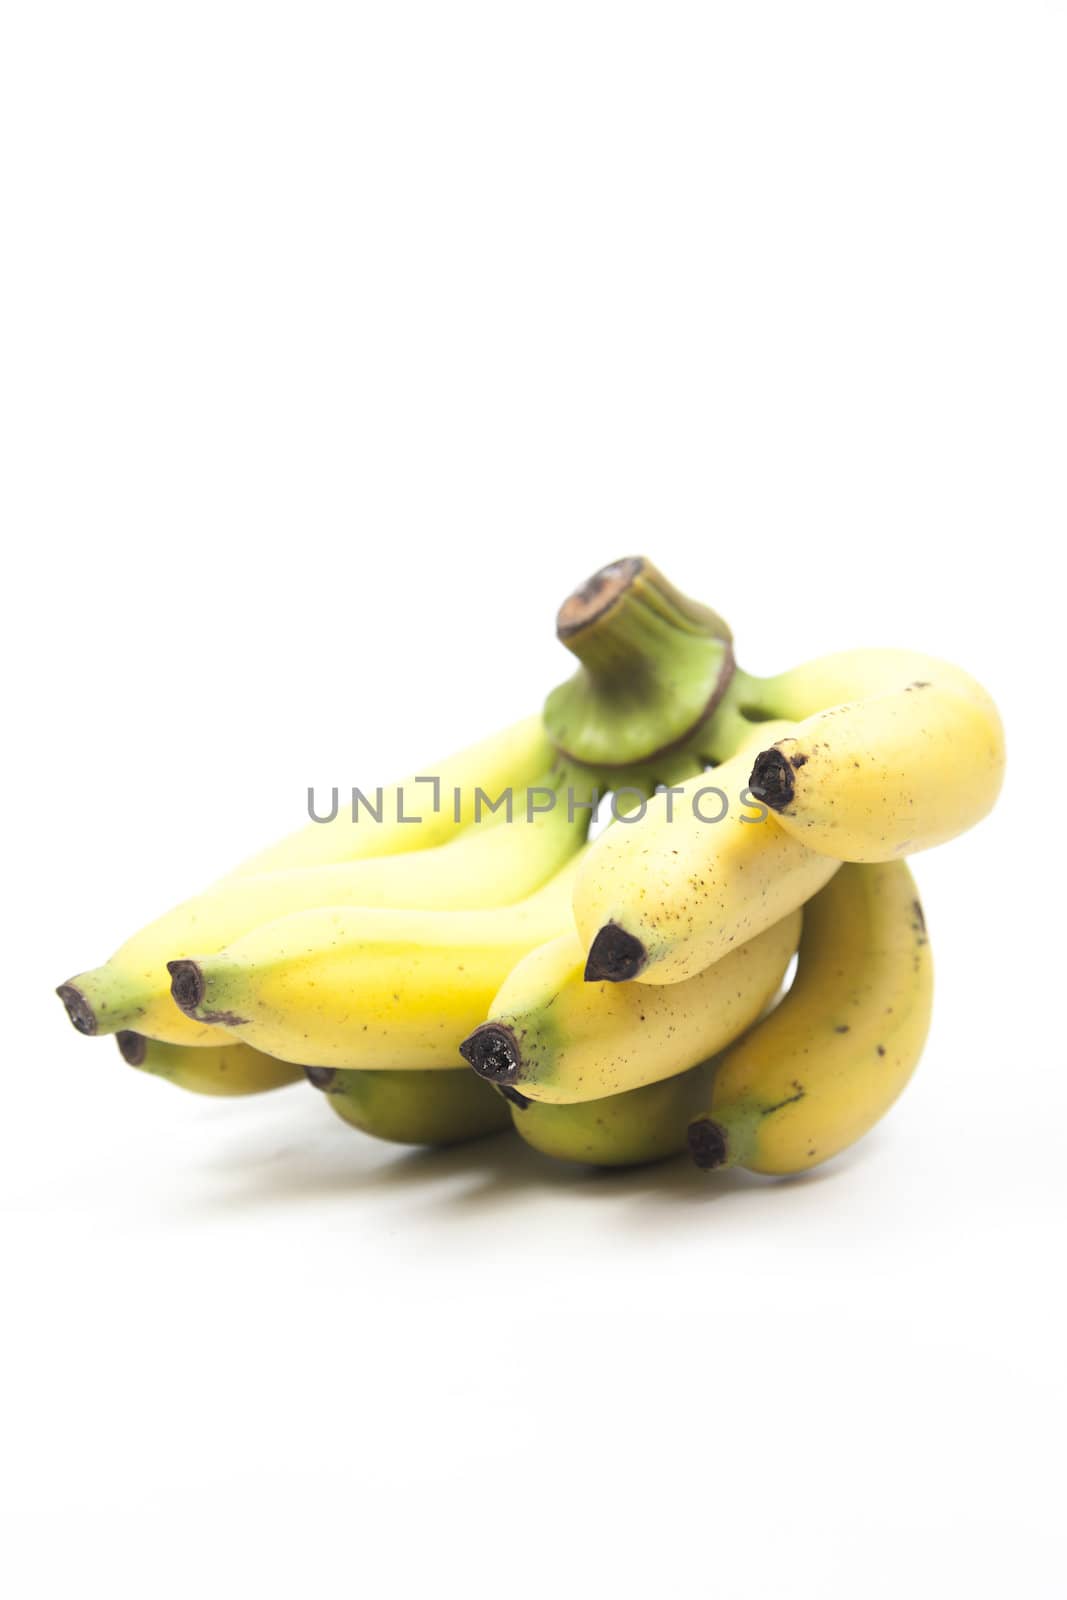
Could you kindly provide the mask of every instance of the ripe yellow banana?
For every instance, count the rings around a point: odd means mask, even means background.
[[[324,1092],[332,1109],[347,1123],[380,1139],[407,1144],[444,1145],[475,1139],[509,1126],[509,1110],[503,1098],[465,1069],[445,1070],[343,1070],[306,1068],[309,1082]]]
[[[195,1049],[163,1043],[127,1030],[117,1032],[116,1041],[123,1059],[129,1064],[189,1091],[212,1096],[237,1096],[261,1093],[298,1081],[302,1074],[300,1068],[271,1058],[245,1044],[231,1042],[225,1046]]]
[[[518,1096],[512,1100],[512,1122],[522,1138],[534,1148],[557,1159],[603,1166],[623,1166],[654,1162],[680,1153],[686,1148],[687,1124],[707,1101],[715,1064],[703,1063],[683,1073],[626,1092],[570,1105],[543,1104]]]
[[[984,689],[959,669],[937,659],[904,651],[870,650],[826,657],[759,685],[760,696],[789,716],[804,720],[757,755],[750,779],[752,793],[775,812],[782,829],[811,848],[842,860],[878,862],[930,848],[968,830],[992,808],[1002,784],[1005,756],[1003,728],[994,703]]]
[[[753,741],[788,732],[792,724],[777,723],[750,730],[737,755],[670,792],[654,796],[640,820],[616,822],[586,852],[575,883],[574,914],[584,947],[589,951],[586,973],[588,981],[624,982],[632,978],[649,985],[673,984],[691,978],[800,907],[825,884],[838,865],[785,833],[763,807],[746,799]]]
[[[260,925],[294,913],[324,907],[359,906],[433,910],[497,906],[519,901],[545,883],[582,845],[591,815],[574,803],[587,798],[592,784],[559,767],[542,775],[537,786],[514,792],[510,822],[503,810],[465,828],[447,843],[391,856],[229,878],[171,911],[132,937],[104,967],[72,978],[59,992],[76,1027],[86,1033],[104,1033],[129,1026],[161,1040],[193,1046],[231,1042],[219,1029],[194,1021],[180,1013],[171,1000],[167,960],[217,952]]]
[[[902,861],[878,865],[845,865],[805,909],[796,981],[780,1006],[721,1057],[703,1114],[690,1125],[689,1142],[695,1162],[705,1168],[738,1165],[771,1175],[800,1172],[830,1158],[858,1140],[884,1115],[907,1083],[919,1059],[928,1030],[932,1000],[932,963],[921,906],[908,865]]]
[[[475,818],[478,789],[494,800],[504,789],[531,785],[552,765],[553,752],[540,716],[529,717],[446,759],[424,765],[417,774],[382,789],[379,822],[361,805],[354,821],[351,793],[347,805],[339,795],[337,815],[332,821],[312,822],[245,861],[231,876],[289,870],[371,857],[389,856],[442,844]],[[372,789],[364,791],[367,801],[378,811],[378,794]],[[434,810],[435,792],[440,804]]]
[[[511,1086],[529,1100],[560,1105],[600,1099],[674,1076],[720,1050],[755,1021],[778,990],[800,938],[801,914],[797,909],[690,980],[667,986],[583,982],[584,950],[578,938],[571,932],[528,954],[508,975],[491,1005],[489,1017],[459,1048],[478,1074],[493,1084]]]
[[[173,996],[182,1010],[199,1022],[215,1023],[279,1059],[346,1068],[448,1068],[457,1066],[459,1044],[484,1016],[505,975],[526,952],[571,927],[570,903],[575,865],[573,861],[535,894],[512,906],[485,910],[449,911],[337,908],[300,912],[257,928],[217,954],[170,962]]]

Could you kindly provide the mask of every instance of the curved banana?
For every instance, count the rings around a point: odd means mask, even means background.
[[[673,984],[692,977],[796,910],[826,883],[838,864],[783,832],[765,808],[747,798],[752,743],[768,737],[768,724],[751,729],[738,754],[674,790],[651,798],[642,818],[614,823],[587,849],[575,883],[574,915],[588,958],[585,975],[589,981],[624,982],[635,977],[644,985]],[[770,724],[775,737],[790,730],[791,723]]]
[[[805,910],[797,976],[782,1004],[721,1057],[703,1115],[690,1124],[689,1143],[696,1164],[705,1168],[739,1165],[767,1174],[797,1173],[819,1164],[854,1143],[884,1115],[907,1083],[917,1063],[927,1034],[932,1006],[932,963],[921,906],[908,865],[902,861],[879,865],[845,865]]]
[[[559,767],[542,775],[539,784],[514,794],[510,822],[503,811],[468,826],[447,843],[402,854],[228,879],[171,911],[132,937],[103,968],[74,977],[58,991],[77,1029],[100,1034],[135,1025],[138,1031],[175,1044],[200,1045],[230,1041],[220,1030],[184,1017],[171,1000],[167,960],[216,953],[256,927],[294,913],[324,907],[358,906],[432,910],[498,906],[518,901],[546,882],[582,845],[591,815],[576,804],[590,794],[592,785]]]
[[[523,1100],[521,1094],[512,1100],[511,1118],[518,1133],[531,1147],[557,1159],[603,1166],[624,1166],[651,1163],[678,1154],[686,1148],[687,1124],[707,1100],[715,1064],[703,1063],[683,1073],[623,1093],[571,1105],[555,1105]]]
[[[424,766],[416,774],[382,790],[380,822],[360,805],[353,820],[351,797],[347,808],[340,804],[332,821],[312,822],[245,861],[230,876],[290,870],[370,857],[390,856],[442,844],[475,818],[478,789],[494,800],[503,790],[531,785],[552,765],[554,754],[540,716],[534,714],[447,758]],[[377,793],[366,790],[366,798],[378,812]]]
[[[972,678],[947,662],[903,651],[858,651],[813,662],[760,685],[761,696],[801,722],[792,732],[758,754],[750,778],[751,793],[773,810],[784,831],[811,848],[846,861],[876,862],[927,849],[968,830],[991,810],[1002,784],[1005,760],[1003,727],[992,699]]]
[[[509,1110],[503,1098],[463,1068],[451,1070],[379,1070],[371,1071],[307,1068],[307,1079],[324,1093],[333,1111],[349,1124],[376,1138],[406,1144],[444,1145],[475,1139],[509,1126]]]
[[[194,1049],[163,1043],[124,1029],[115,1035],[122,1058],[129,1064],[186,1090],[210,1096],[240,1096],[266,1092],[298,1081],[302,1074],[301,1068],[271,1058],[245,1044],[233,1043],[220,1047]]]
[[[388,909],[334,908],[297,913],[256,929],[217,954],[171,962],[172,993],[180,1008],[198,1021],[216,1023],[281,1060],[312,1061],[322,1067],[415,1069],[456,1067],[460,1041],[482,1020],[505,975],[526,952],[571,927],[570,901],[575,863],[571,863],[535,894],[510,907],[466,911],[409,911]]]
[[[524,1098],[544,1103],[569,1104],[614,1096],[678,1074],[723,1048],[755,1021],[778,990],[800,938],[801,913],[794,909],[771,927],[686,982],[657,987],[583,982],[584,952],[579,939],[571,932],[530,953],[511,971],[493,1001],[488,1017],[460,1046],[461,1053],[487,1082],[515,1087]]]

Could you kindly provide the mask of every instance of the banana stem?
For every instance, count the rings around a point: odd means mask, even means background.
[[[646,558],[628,558],[601,569],[565,602],[557,618],[557,636],[581,663],[577,674],[549,695],[544,712],[546,730],[564,758],[614,778],[690,745],[720,702],[734,670],[730,630],[714,612],[682,595]]]

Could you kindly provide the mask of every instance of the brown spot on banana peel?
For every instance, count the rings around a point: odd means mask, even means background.
[[[802,1100],[805,1096],[806,1092],[802,1086],[794,1083],[795,1093],[770,1106],[763,1108],[760,1112],[760,1117],[767,1117],[789,1105]]]

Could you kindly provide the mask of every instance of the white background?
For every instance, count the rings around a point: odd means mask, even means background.
[[[1064,1133],[1062,588],[1054,575],[1065,532],[1067,17],[1063,3],[731,4],[65,4],[13,0],[0,39],[6,741],[3,1427],[2,1560],[15,1596],[698,1594],[1061,1594]],[[916,1082],[881,1129],[825,1170],[789,1185],[700,1175],[684,1163],[607,1177],[556,1167],[507,1139],[443,1154],[405,1154],[345,1130],[310,1089],[222,1105],[184,1096],[123,1066],[111,1042],[77,1038],[50,991],[153,915],[302,819],[306,786],[386,781],[532,709],[569,667],[551,625],[562,595],[605,560],[641,550],[733,622],[743,663],[756,672],[859,643],[909,645],[960,660],[995,690],[1009,726],[1011,772],[998,813],[975,833],[917,863],[939,972],[935,1028]]]

